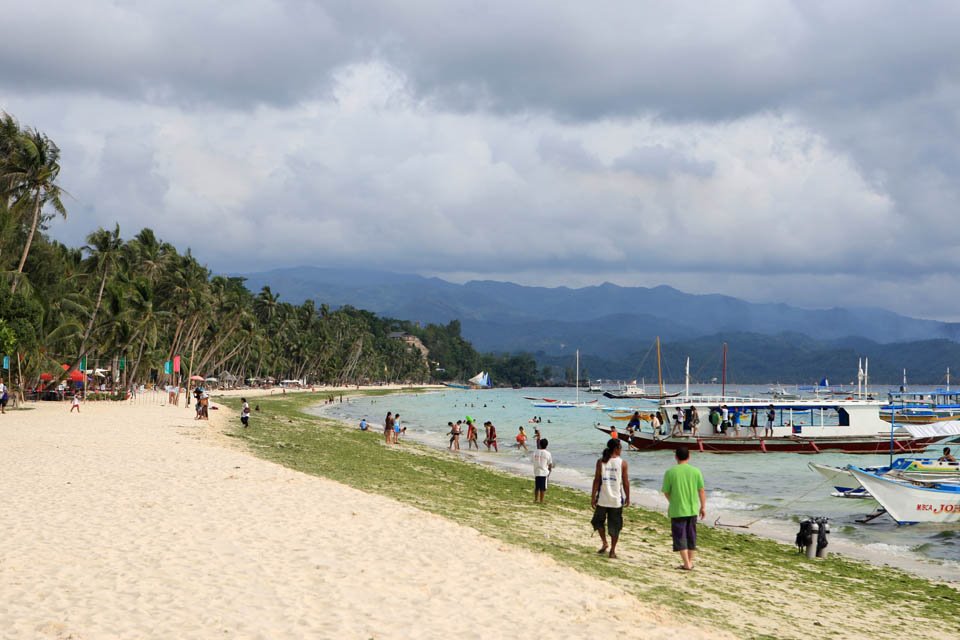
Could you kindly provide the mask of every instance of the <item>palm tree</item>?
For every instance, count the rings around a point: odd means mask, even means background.
[[[15,293],[40,220],[43,207],[48,204],[65,218],[66,210],[61,200],[62,190],[56,182],[60,171],[59,159],[60,151],[56,144],[44,134],[28,127],[23,133],[17,136],[2,167],[3,172],[0,176],[0,184],[7,185],[7,197],[12,198],[14,210],[23,210],[32,205],[32,222],[11,287],[11,294]]]
[[[92,273],[100,275],[100,283],[94,306],[85,331],[81,340],[79,359],[83,357],[86,353],[90,336],[93,331],[97,316],[102,304],[104,290],[107,282],[117,262],[121,257],[124,245],[120,236],[119,225],[116,223],[114,230],[110,231],[100,228],[88,235],[87,245],[82,249],[90,255],[85,262]]]

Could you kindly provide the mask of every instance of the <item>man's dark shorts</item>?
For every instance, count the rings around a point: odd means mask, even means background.
[[[673,551],[692,550],[696,550],[696,528],[697,516],[688,516],[690,517],[671,518],[671,529],[673,544]]]
[[[547,476],[535,476],[535,490],[540,491],[545,491],[547,487]]]
[[[618,537],[623,526],[622,507],[618,508],[613,508],[597,506],[591,521],[594,530],[598,530],[604,527],[606,521],[606,529],[610,536],[614,537]]]

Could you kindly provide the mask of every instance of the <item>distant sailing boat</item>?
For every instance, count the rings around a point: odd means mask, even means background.
[[[598,407],[598,400],[595,399],[590,401],[584,402],[580,402],[580,392],[579,371],[580,367],[579,360],[579,350],[576,350],[576,376],[575,380],[576,394],[576,399],[574,405],[577,407]]]
[[[657,400],[679,396],[681,392],[665,392],[663,388],[661,361],[660,341],[659,336],[656,339],[657,364],[658,372],[658,393],[651,393],[646,391],[645,388],[636,386],[636,380],[631,384],[626,385],[621,389],[615,392],[609,391],[603,393],[605,397],[617,399],[634,399]]]
[[[482,371],[475,376],[469,379],[468,381],[473,388],[491,388],[492,384],[488,373]]]

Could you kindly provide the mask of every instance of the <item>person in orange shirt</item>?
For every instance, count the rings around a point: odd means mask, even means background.
[[[529,451],[525,443],[527,439],[527,437],[524,431],[524,427],[520,425],[518,435],[516,436],[516,440],[518,448],[523,448],[524,451]]]

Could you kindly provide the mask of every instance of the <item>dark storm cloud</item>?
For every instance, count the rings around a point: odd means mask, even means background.
[[[959,61],[955,42],[960,22],[960,4],[928,1],[905,11],[899,2],[766,2],[723,4],[599,2],[566,4],[537,0],[521,3],[427,2],[382,2],[378,3],[240,0],[228,4],[195,2],[139,3],[93,1],[82,3],[31,3],[8,15],[0,50],[4,65],[3,86],[38,90],[69,87],[156,100],[207,100],[232,105],[285,104],[314,96],[329,85],[330,73],[343,64],[379,58],[400,69],[421,94],[456,109],[540,110],[571,118],[585,119],[653,113],[669,118],[723,119],[810,103],[876,103],[927,90],[956,75]],[[37,33],[42,33],[44,46],[37,46]]]
[[[310,2],[258,2],[247,0],[225,3],[188,2],[181,0],[153,3],[91,1],[79,3],[36,2],[22,4],[16,12],[8,13],[0,44],[0,61],[4,62],[0,86],[19,91],[69,90],[94,92],[136,100],[179,103],[208,102],[247,109],[258,104],[288,104],[323,91],[329,84],[330,70],[366,50],[350,33],[342,33],[322,7]]]

